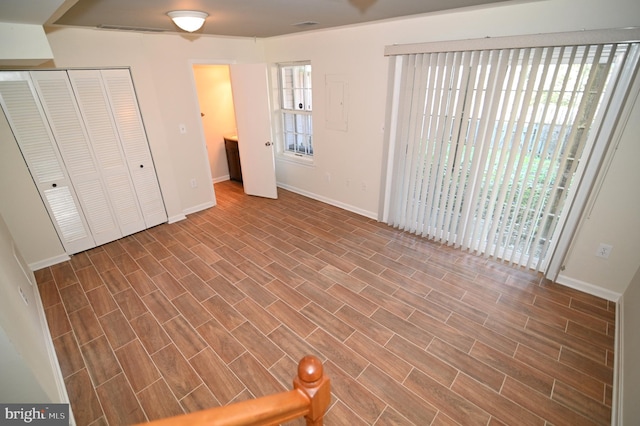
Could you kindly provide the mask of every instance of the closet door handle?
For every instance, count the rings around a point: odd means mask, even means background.
[[[56,188],[57,186],[56,182],[55,184],[54,182],[52,185],[53,188]]]
[[[140,168],[143,168],[145,166],[142,164],[141,163]]]

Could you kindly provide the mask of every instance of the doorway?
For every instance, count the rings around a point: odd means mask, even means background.
[[[248,64],[193,64],[195,86],[203,121],[203,132],[205,136],[212,178],[212,183],[230,179],[230,168],[227,162],[228,158],[225,151],[225,141],[231,139],[237,146],[237,160],[242,166],[241,180],[246,194],[270,198],[277,198],[277,191],[275,167],[275,156],[271,120],[268,75],[268,66],[263,63],[250,63]]]
[[[202,122],[212,179],[212,184],[223,181],[228,180],[230,176],[225,149],[224,138],[237,133],[232,90],[231,85],[229,64],[193,64],[193,69],[196,90],[200,109]]]

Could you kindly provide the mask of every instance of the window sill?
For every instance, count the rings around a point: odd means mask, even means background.
[[[298,156],[290,154],[278,154],[276,157],[276,161],[305,166],[310,167],[315,167],[313,158]]]

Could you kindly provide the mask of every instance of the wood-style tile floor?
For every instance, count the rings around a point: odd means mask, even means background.
[[[165,224],[77,255],[69,261],[37,272],[36,276],[77,425],[131,424],[288,390],[299,358],[312,353],[322,359],[332,383],[332,405],[325,419],[325,425],[610,425],[615,307],[613,303],[545,281],[540,276],[436,244],[357,215],[280,189],[278,201],[245,196],[239,184],[225,181],[215,186],[218,205],[172,225]]]

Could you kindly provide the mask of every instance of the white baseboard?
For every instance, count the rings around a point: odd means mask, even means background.
[[[212,178],[212,184],[213,184],[225,181],[230,180],[230,175],[226,175],[220,177]]]
[[[192,214],[212,207],[216,205],[216,203],[212,201],[209,201],[209,202],[194,206],[187,209],[183,210],[183,214],[186,215]]]
[[[615,328],[614,351],[615,356],[614,358],[612,398],[611,426],[623,426],[623,401],[622,394],[624,383],[624,374],[621,373],[624,371],[623,363],[624,357],[624,331],[623,296],[618,301],[616,308]]]
[[[71,258],[66,253],[46,259],[32,263],[27,264],[31,270],[31,271],[35,271],[57,264],[67,261]]]
[[[574,279],[563,275],[559,275],[556,281],[557,283],[616,303],[615,331],[614,346],[614,358],[612,396],[611,426],[623,426],[623,400],[622,395],[624,376],[623,372],[624,330],[622,294],[605,289],[583,281]]]
[[[377,220],[377,212],[373,212],[361,209],[357,207],[344,203],[331,199],[314,194],[286,184],[278,183],[277,186],[287,190],[304,196],[313,199],[323,202],[366,217],[368,218]]]
[[[568,277],[561,274],[556,280],[557,283],[604,299],[615,302],[618,302],[622,295],[619,293],[606,289],[602,288],[586,282]]]
[[[181,220],[185,220],[186,218],[185,214],[177,214],[179,215],[175,215],[168,218],[168,223],[170,224],[181,221]]]
[[[28,264],[31,271],[36,271],[40,269],[64,262],[70,260],[70,256],[65,253],[60,255]],[[168,218],[168,222],[169,224],[177,222],[186,219],[186,215],[194,213],[214,206],[216,204],[213,202],[208,202],[185,210],[182,214],[175,215]]]
[[[45,340],[45,344],[51,368],[52,369],[58,393],[56,403],[60,403],[69,404],[69,422],[70,426],[75,426],[75,419],[73,415],[72,409],[61,369],[47,321],[38,286],[34,284],[35,301],[40,321],[40,326]]]

